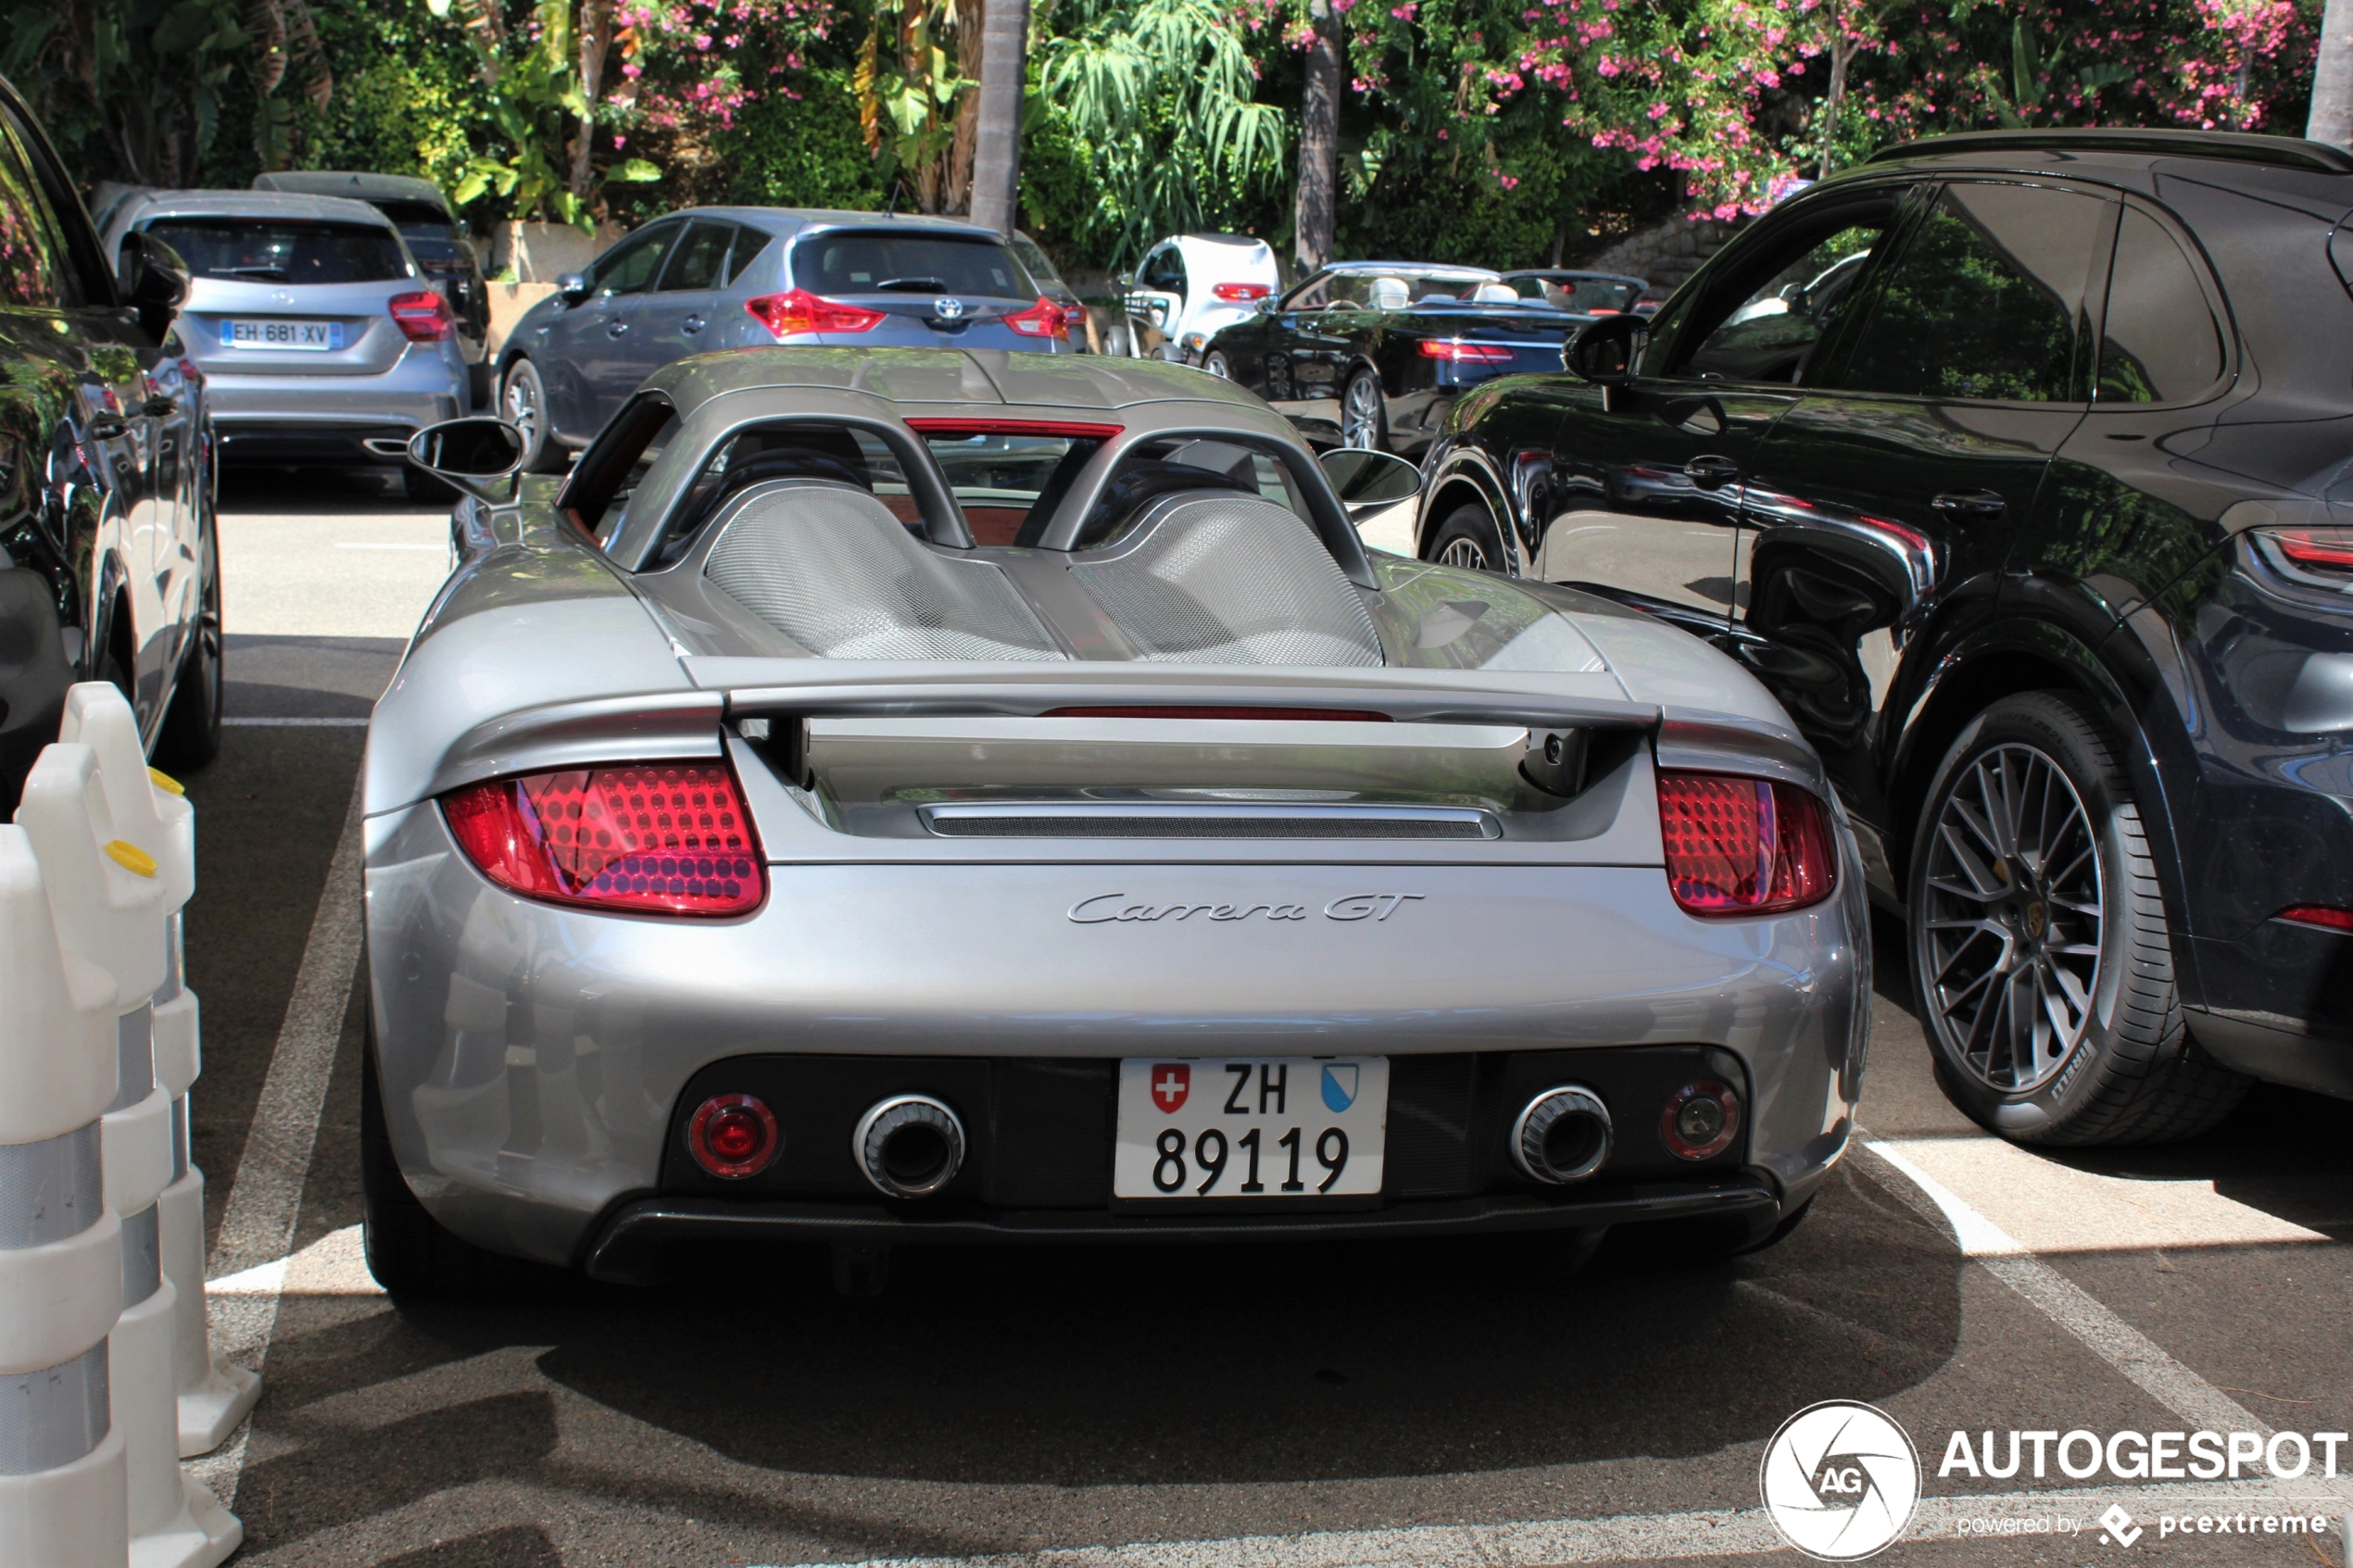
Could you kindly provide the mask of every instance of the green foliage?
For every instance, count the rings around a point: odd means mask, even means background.
[[[737,119],[738,138],[727,165],[728,181],[720,198],[735,204],[866,210],[880,210],[887,204],[887,182],[860,138],[856,104],[845,72],[831,70],[811,74],[798,100],[776,94],[749,105]]]

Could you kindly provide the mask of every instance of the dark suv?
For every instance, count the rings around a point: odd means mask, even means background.
[[[1511,378],[1466,396],[1428,459],[1420,552],[1589,590],[1673,621],[1729,649],[1775,694],[1829,765],[1857,831],[1876,897],[1907,916],[1916,989],[1946,1092],[1982,1124],[2022,1141],[2087,1144],[2185,1137],[2221,1117],[2253,1076],[2353,1098],[2353,154],[2301,140],[2166,131],[1963,134],[1894,147],[1752,224],[1646,323],[1629,315],[1598,320],[1564,355],[1572,375]]]

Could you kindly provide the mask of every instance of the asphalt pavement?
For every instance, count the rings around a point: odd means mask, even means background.
[[[1876,1562],[2089,1564],[2146,1554],[2190,1563],[2343,1563],[2351,1479],[2195,1483],[1939,1475],[1951,1434],[2353,1429],[2353,1145],[2343,1103],[2263,1088],[2217,1133],[2190,1146],[2108,1154],[2032,1154],[1984,1137],[1944,1103],[1906,996],[1898,933],[1884,927],[1859,1147],[1788,1242],[1728,1265],[1692,1265],[1655,1240],[1615,1235],[1579,1273],[1545,1241],[904,1251],[881,1298],[837,1298],[815,1251],[711,1255],[655,1291],[529,1279],[492,1306],[395,1307],[359,1260],[356,785],[367,712],[446,568],[447,521],[371,475],[233,476],[222,495],[230,728],[220,761],[186,781],[198,809],[199,885],[187,920],[187,976],[203,999],[205,1070],[194,1095],[194,1158],[208,1173],[216,1324],[267,1387],[249,1426],[197,1469],[245,1523],[245,1562],[452,1568],[786,1564],[972,1558],[1075,1568],[1751,1560],[1780,1546],[1758,1507],[1759,1456],[1784,1420],[1819,1399],[1868,1400],[1902,1424],[1922,1453],[1924,1495],[1914,1534]],[[2158,1518],[2202,1512],[2326,1517],[2326,1535],[2160,1534]],[[2113,1505],[2133,1517],[2113,1538],[2095,1521]]]

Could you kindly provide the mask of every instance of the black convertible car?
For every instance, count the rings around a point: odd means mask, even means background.
[[[1218,332],[1204,348],[1203,368],[1254,391],[1287,414],[1334,420],[1343,445],[1412,454],[1428,446],[1459,395],[1469,388],[1513,371],[1558,370],[1563,343],[1592,317],[1523,297],[1497,273],[1486,270],[1391,262],[1350,262],[1318,270],[1277,299],[1263,300],[1260,312]]]
[[[1913,978],[1946,1093],[1981,1123],[2016,1139],[2078,1145],[2182,1137],[2213,1123],[2256,1077],[2353,1098],[2353,153],[2292,139],[2160,130],[1967,133],[1889,149],[1759,219],[1646,321],[1604,315],[1579,332],[1564,375],[1517,377],[1466,397],[1426,467],[1420,553],[1588,589],[1687,628],[1728,649],[1776,695],[1822,756],[1855,822],[1874,893],[1908,916]]]

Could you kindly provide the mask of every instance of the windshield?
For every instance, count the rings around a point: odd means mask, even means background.
[[[1579,312],[1623,312],[1631,308],[1642,290],[1630,281],[1603,277],[1551,276],[1529,274],[1511,277],[1506,281],[1522,298],[1564,309]]]
[[[1034,279],[1042,284],[1058,285],[1063,282],[1051,261],[1037,245],[1026,235],[1016,235],[1011,243],[1011,248]]]
[[[387,229],[367,225],[302,220],[214,218],[164,218],[146,226],[146,231],[164,240],[185,260],[192,276],[222,280],[299,284],[332,284],[396,280],[413,275],[396,236]]]
[[[1038,298],[1038,291],[1004,245],[990,240],[924,233],[887,234],[851,232],[824,233],[800,240],[794,247],[792,268],[795,284],[812,293],[830,295],[902,293],[992,296],[1027,301]]]
[[[384,199],[371,203],[409,237],[447,240],[458,237],[458,227],[448,212],[436,204],[417,200]]]
[[[928,448],[963,510],[976,545],[1014,545],[1034,512],[1042,525],[1059,503],[1076,472],[1101,445],[1100,438],[1081,436],[927,429],[922,433]]]

